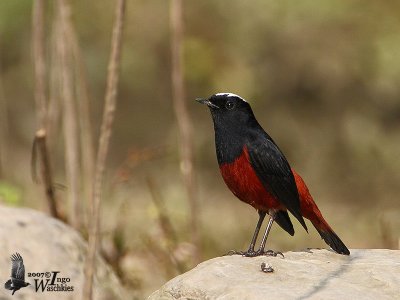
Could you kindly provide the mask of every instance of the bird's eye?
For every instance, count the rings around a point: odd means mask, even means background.
[[[233,109],[235,106],[234,102],[230,101],[227,101],[225,107],[229,110]]]

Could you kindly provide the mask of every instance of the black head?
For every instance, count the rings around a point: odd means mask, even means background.
[[[199,102],[208,106],[210,110],[214,123],[215,127],[224,126],[239,126],[244,125],[254,120],[254,115],[250,106],[248,102],[241,97],[235,94],[229,93],[218,93],[213,95],[207,99],[195,99]]]
[[[219,93],[213,95],[207,99],[197,99],[197,101],[208,106],[211,113],[214,125],[216,150],[218,163],[221,164],[234,161],[242,152],[247,139],[249,138],[251,131],[255,128],[260,128],[255,118],[249,103],[239,96],[231,93]]]

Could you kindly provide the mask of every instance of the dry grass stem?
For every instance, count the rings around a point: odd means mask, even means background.
[[[116,104],[118,82],[119,78],[119,72],[124,18],[126,1],[124,0],[118,0],[116,7],[115,19],[113,29],[111,44],[111,52],[108,66],[107,83],[105,95],[105,100],[103,116],[101,127],[97,157],[96,161],[92,192],[93,202],[93,210],[90,215],[89,236],[89,241],[88,252],[85,270],[85,278],[83,299],[93,299],[93,278],[95,271],[95,259],[99,236],[101,195],[105,166],[109,143],[112,131],[112,126]]]
[[[196,262],[200,260],[200,240],[198,227],[199,221],[199,212],[194,169],[193,160],[193,150],[192,125],[185,101],[185,90],[183,78],[183,27],[182,4],[182,0],[171,0],[171,33],[172,39],[171,44],[172,66],[172,96],[176,119],[178,123],[180,142],[181,170],[183,175],[190,207],[190,222],[189,227],[192,233],[192,242],[195,247],[195,253],[194,257]]]
[[[69,21],[67,25],[68,40],[72,47],[75,70],[75,82],[77,89],[77,96],[79,105],[78,107],[79,115],[78,113],[80,132],[81,158],[83,175],[82,173],[85,198],[89,200],[89,210],[92,211],[93,207],[92,198],[90,194],[92,178],[93,178],[95,153],[93,141],[91,117],[89,84],[88,85],[86,70],[85,66],[75,29],[72,22]]]
[[[7,153],[7,147],[8,127],[8,121],[7,104],[6,99],[4,93],[2,73],[2,66],[0,61],[0,179],[2,178],[4,170],[6,169]]]
[[[47,112],[46,103],[46,75],[45,52],[44,18],[45,4],[44,0],[35,0],[33,3],[32,28],[32,43],[33,57],[35,85],[35,99],[37,115],[38,124],[38,128],[45,128],[46,122],[46,110]]]
[[[70,207],[69,219],[72,226],[77,229],[81,229],[82,221],[82,207],[79,195],[80,189],[79,183],[80,181],[79,154],[79,143],[77,121],[77,115],[76,104],[74,94],[73,78],[72,59],[71,49],[67,43],[68,39],[68,26],[70,15],[70,8],[67,0],[58,0],[58,7],[61,30],[61,34],[59,35],[58,44],[61,66],[62,86],[61,84],[63,106],[64,112],[63,120],[65,140],[65,146],[66,158],[65,162],[66,166]]]
[[[46,73],[45,34],[45,0],[36,0],[33,2],[32,17],[32,48],[35,86],[34,93],[35,99],[38,131],[36,133],[32,153],[32,170],[36,176],[35,166],[36,168],[36,153],[39,152],[40,162],[41,176],[46,197],[49,211],[51,215],[56,218],[61,218],[58,210],[52,174],[49,151],[48,148],[46,127],[48,126],[47,121],[47,99],[46,94],[47,90]]]
[[[32,154],[32,167],[34,171],[36,165],[35,161],[37,156],[37,151],[40,159],[41,176],[43,183],[50,213],[54,218],[59,218],[60,220],[60,215],[58,209],[53,180],[52,173],[49,156],[46,144],[46,131],[42,128],[36,132],[34,144]]]
[[[190,209],[190,223],[192,242],[195,246],[195,262],[199,261],[200,245],[198,226],[199,212],[193,160],[193,150],[192,125],[188,110],[186,106],[185,97],[184,78],[183,55],[183,31],[182,0],[171,0],[170,11],[171,41],[172,67],[172,78],[173,104],[179,130],[180,161],[180,165],[187,193]]]
[[[62,35],[61,26],[59,18],[55,17],[52,21],[52,28],[50,40],[49,71],[48,82],[49,80],[49,97],[47,111],[47,122],[46,126],[47,140],[47,144],[50,149],[54,149],[54,145],[56,144],[56,135],[60,133],[61,99],[62,99],[61,92],[61,88],[62,84],[61,75],[60,51],[58,50],[59,46],[58,44],[59,36]]]

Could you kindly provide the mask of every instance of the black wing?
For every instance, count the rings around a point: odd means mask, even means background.
[[[268,135],[264,132],[260,135],[259,130],[247,144],[251,164],[257,175],[263,184],[265,188],[275,196],[277,200],[283,204],[298,220],[307,232],[307,227],[300,211],[300,201],[294,177],[289,164],[283,154],[278,147]]]
[[[12,265],[11,276],[14,279],[20,280],[24,281],[25,277],[25,269],[21,255],[18,253],[16,253],[11,256]]]

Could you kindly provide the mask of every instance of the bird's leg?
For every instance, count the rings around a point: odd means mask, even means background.
[[[265,231],[260,244],[259,252],[263,252],[265,247],[268,236],[270,231],[272,227],[272,225],[275,219],[275,215],[273,212],[270,216],[268,223],[268,224]]]
[[[260,211],[260,210],[258,211],[259,215],[259,219],[256,226],[251,242],[249,246],[249,249],[241,255],[248,256],[254,256],[255,252],[254,249],[257,238],[261,227],[263,222],[266,215],[266,212],[264,211]]]
[[[261,227],[267,212],[258,210],[259,218],[259,219],[256,226],[251,242],[247,251],[240,251],[232,250],[228,252],[228,255],[233,255],[237,254],[250,257],[255,256],[256,256],[256,252],[254,250],[255,244]]]
[[[273,256],[277,256],[278,254],[283,257],[285,256],[281,253],[283,252],[276,252],[272,250],[268,250],[266,251],[264,250],[269,233],[272,227],[272,225],[275,220],[275,214],[276,214],[274,210],[270,210],[269,213],[270,217],[269,221],[261,241],[259,250],[256,251],[256,256],[262,255]]]

